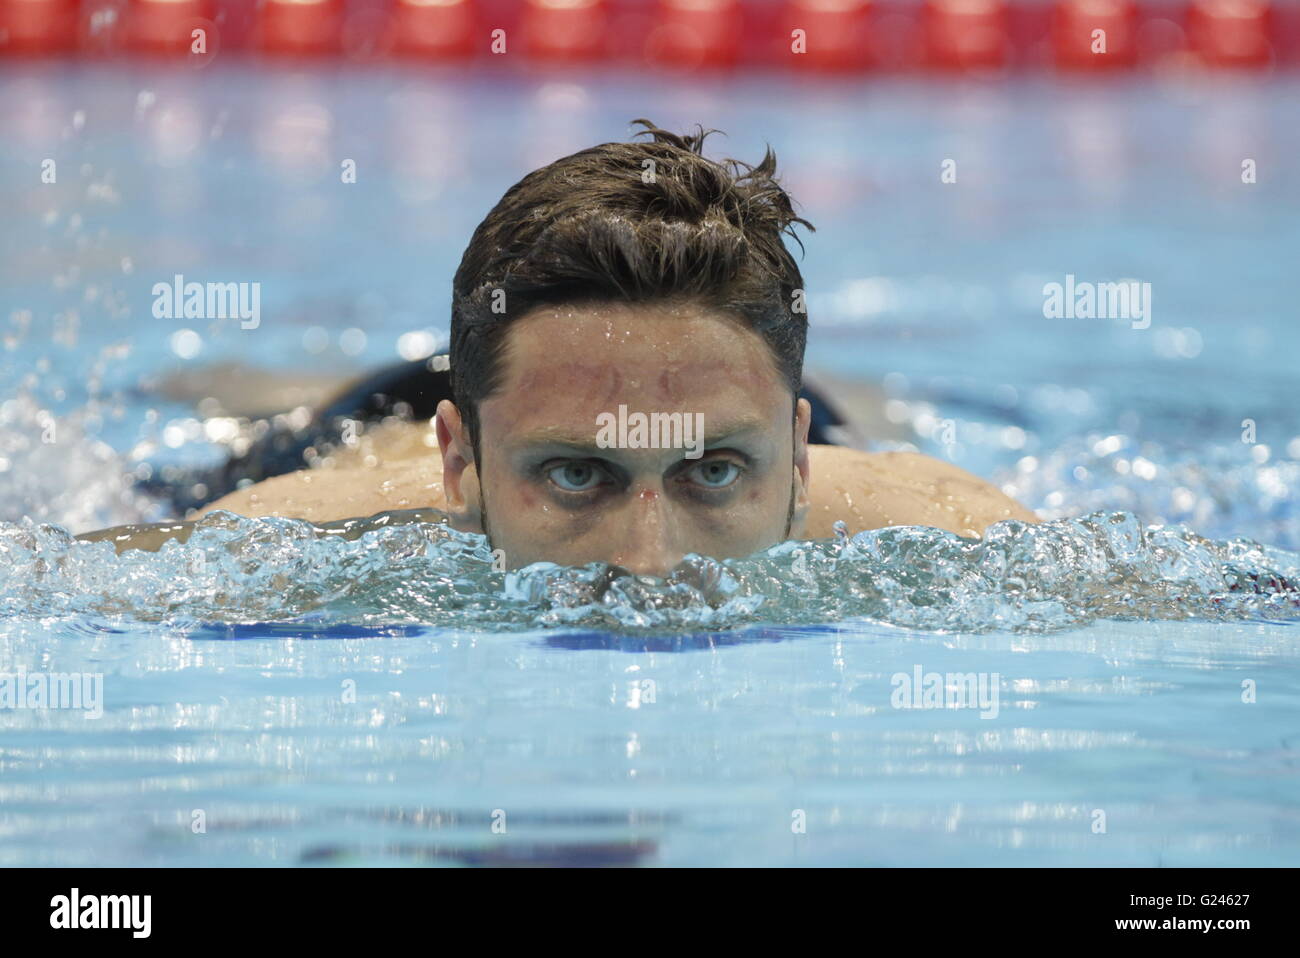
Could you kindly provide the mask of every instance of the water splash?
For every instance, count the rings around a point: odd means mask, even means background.
[[[93,347],[79,345],[78,331],[83,323],[110,325],[116,294],[84,282],[76,287],[85,301],[85,316],[70,308],[45,321],[37,321],[30,309],[13,310],[0,333],[0,429],[0,516],[29,518],[59,524],[78,531],[125,523],[154,521],[166,517],[161,505],[138,486],[142,465],[121,450],[123,425],[128,416],[128,401],[121,386],[111,385],[129,364],[133,349],[129,342],[119,341]]]
[[[87,530],[105,526],[163,518],[161,507],[138,488],[135,464],[94,434],[106,413],[103,404],[94,399],[79,409],[57,414],[34,390],[24,388],[11,398],[0,402],[0,515],[20,516],[59,523],[75,530]]]
[[[1123,434],[1096,434],[1070,439],[1043,455],[1023,457],[1002,487],[1003,491],[1034,508],[1038,515],[1049,519],[1076,517],[1099,511],[1128,511],[1157,524],[1186,524],[1213,538],[1225,538],[1248,529],[1253,537],[1292,550],[1300,550],[1300,510],[1296,510],[1296,492],[1300,490],[1300,444],[1295,441],[1287,448],[1292,458],[1279,457],[1267,444],[1203,444],[1175,451],[1153,441],[1139,441]]]
[[[111,543],[78,541],[63,528],[26,521],[0,524],[0,615],[23,617],[119,616],[140,622],[282,622],[306,616],[321,624],[346,623],[369,626],[419,624],[475,631],[515,631],[547,627],[608,629],[617,631],[727,629],[759,622],[786,625],[861,619],[924,630],[1045,632],[1076,627],[1101,619],[1300,620],[1300,555],[1243,539],[1210,540],[1179,526],[1143,526],[1133,513],[1117,512],[1031,524],[1005,520],[989,528],[983,539],[967,539],[930,527],[900,526],[808,542],[787,542],[749,558],[720,561],[691,555],[665,578],[632,575],[603,563],[571,568],[542,562],[514,572],[497,571],[486,539],[426,521],[372,529],[351,540],[323,532],[306,521],[278,518],[249,519],[219,512],[200,520],[188,542],[169,541],[157,553],[129,550],[117,556]]]

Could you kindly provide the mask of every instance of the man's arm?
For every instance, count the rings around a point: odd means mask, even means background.
[[[436,453],[432,452],[419,459],[398,459],[375,466],[351,465],[303,470],[271,478],[232,493],[204,507],[198,515],[224,510],[251,517],[282,516],[307,519],[319,523],[397,510],[420,509],[445,510],[441,462]]]
[[[79,541],[113,541],[117,555],[128,549],[158,551],[165,542],[173,539],[182,543],[187,542],[196,525],[193,521],[124,525],[82,534],[75,537]],[[313,523],[315,530],[322,535],[337,536],[350,541],[373,529],[418,522],[442,522],[446,514],[434,508],[416,509],[385,511],[374,515]]]
[[[810,506],[803,534],[810,539],[832,537],[834,521],[845,520],[849,533],[896,525],[923,525],[937,527],[967,537],[980,537],[989,525],[1010,518],[1032,523],[1041,521],[1032,512],[988,482],[952,464],[919,453],[903,452],[868,453],[844,447],[811,446]]]
[[[81,534],[74,537],[79,541],[93,542],[113,541],[116,553],[120,554],[127,549],[138,549],[148,551],[158,551],[165,542],[173,539],[182,543],[187,541],[193,529],[194,522],[166,522],[153,524],[129,524],[103,529]]]

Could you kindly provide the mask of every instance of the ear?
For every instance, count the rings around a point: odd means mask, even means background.
[[[794,507],[790,530],[791,537],[800,538],[804,535],[805,523],[810,505],[810,461],[808,437],[811,423],[811,406],[807,399],[799,398],[796,402],[795,412],[793,456]]]
[[[474,454],[458,409],[450,400],[443,400],[438,405],[435,418],[436,433],[442,459],[444,495],[452,527],[460,531],[483,533],[480,501],[480,486]]]

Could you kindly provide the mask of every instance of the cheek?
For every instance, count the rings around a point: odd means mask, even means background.
[[[780,500],[783,506],[790,493],[790,487],[789,473],[775,468],[759,482],[752,485],[746,492],[744,499],[746,505],[757,505],[776,502]]]
[[[490,478],[490,483],[485,484],[488,509],[493,509],[493,503],[499,503],[500,509],[509,511],[510,515],[528,516],[530,510],[535,510],[541,501],[541,494],[534,484],[510,470],[509,472],[493,472]],[[499,523],[503,517],[497,515],[492,521]]]
[[[539,496],[530,484],[522,481],[516,488],[516,497],[520,505],[525,508],[531,508],[536,506],[539,500]]]

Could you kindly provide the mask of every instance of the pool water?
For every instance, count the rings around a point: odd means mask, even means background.
[[[0,672],[102,675],[102,710],[0,707],[0,863],[11,865],[643,864],[1284,865],[1300,854],[1300,508],[1300,433],[1292,276],[1300,232],[1295,78],[942,81],[685,80],[581,73],[543,78],[219,64],[201,72],[123,65],[0,67],[0,520]],[[222,363],[253,364],[280,376],[343,376],[445,343],[449,277],[473,226],[527,169],[595,142],[626,137],[628,119],[647,115],[668,128],[700,123],[728,131],[710,150],[755,161],[770,141],[814,234],[806,235],[811,368],[882,384],[890,436],[876,448],[914,447],[990,477],[1052,522],[1000,525],[982,543],[911,528],[781,547],[744,562],[689,561],[671,580],[609,579],[599,567],[495,573],[483,543],[436,526],[398,527],[327,542],[292,520],[210,519],[190,543],[115,560],[107,544],[73,543],[68,533],[167,515],[138,482],[218,462],[244,423],[184,399],[175,384]],[[155,319],[151,288],[179,274],[196,281],[261,283],[261,322]],[[1072,276],[1097,283],[1131,278],[1152,284],[1151,321],[1044,318],[1043,286]],[[995,689],[991,699],[960,699],[964,675]],[[937,673],[941,708],[916,690]]]

